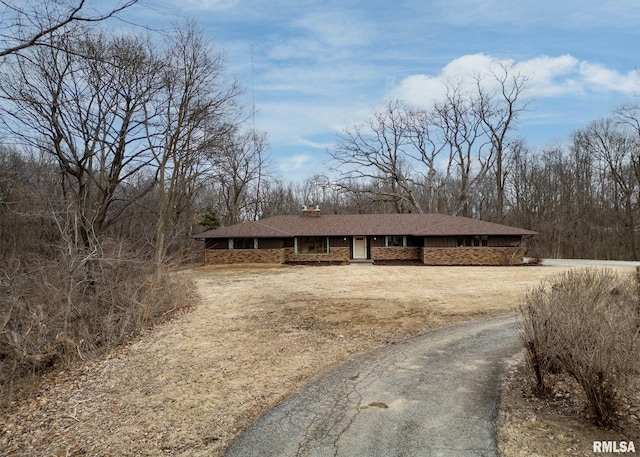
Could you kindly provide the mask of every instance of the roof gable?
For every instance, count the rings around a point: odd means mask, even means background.
[[[258,221],[251,221],[207,231],[195,237],[199,239],[216,238],[277,238],[303,236],[407,235],[412,236],[457,236],[480,235],[502,235],[506,236],[533,235],[538,234],[530,230],[463,217],[440,214],[346,214],[342,215],[328,215],[314,216],[290,215],[276,216]]]

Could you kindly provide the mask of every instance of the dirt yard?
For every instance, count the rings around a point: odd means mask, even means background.
[[[545,398],[541,399],[531,395],[523,368],[515,363],[520,363],[521,358],[513,360],[512,368],[504,380],[501,405],[498,422],[498,437],[500,454],[504,457],[592,457],[596,455],[618,455],[613,453],[595,454],[593,450],[593,441],[634,441],[636,452],[640,452],[640,383],[636,382],[635,395],[622,405],[622,415],[617,430],[608,430],[595,427],[591,424],[586,403],[581,397],[572,394],[580,391],[580,387],[566,375],[557,375],[557,387]]]
[[[190,274],[202,298],[201,306],[151,331],[105,358],[85,362],[79,366],[45,376],[40,388],[2,413],[0,420],[0,455],[31,456],[217,456],[252,421],[325,370],[360,353],[440,326],[514,311],[525,289],[566,267],[490,267],[358,266],[318,267],[200,267],[180,274]],[[523,434],[510,433],[505,455],[535,455],[514,453],[513,442],[546,440],[542,451],[549,451],[547,430],[529,426]],[[504,430],[516,430],[523,417],[512,411],[502,417]]]

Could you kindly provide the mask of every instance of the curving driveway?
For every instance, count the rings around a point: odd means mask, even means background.
[[[498,456],[494,426],[499,402],[500,382],[505,360],[518,352],[520,348],[513,315],[436,330],[374,352],[364,358],[350,362],[322,376],[294,396],[259,419],[227,449],[226,456],[341,456],[345,457],[402,456]]]

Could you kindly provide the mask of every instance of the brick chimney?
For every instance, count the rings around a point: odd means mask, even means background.
[[[302,208],[302,216],[309,217],[318,217],[322,214],[318,205],[312,205],[314,204],[310,205],[303,205]]]

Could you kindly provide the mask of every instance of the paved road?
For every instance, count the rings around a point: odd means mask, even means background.
[[[227,451],[226,455],[243,457],[292,456],[390,457],[395,456],[497,456],[495,425],[504,360],[514,355],[519,349],[514,317],[509,316],[442,329],[378,350],[365,358],[350,362],[323,376],[255,422]]]
[[[551,266],[564,266],[587,267],[593,266],[616,267],[640,267],[640,262],[636,261],[623,261],[601,260],[579,259],[542,259],[542,265]]]

